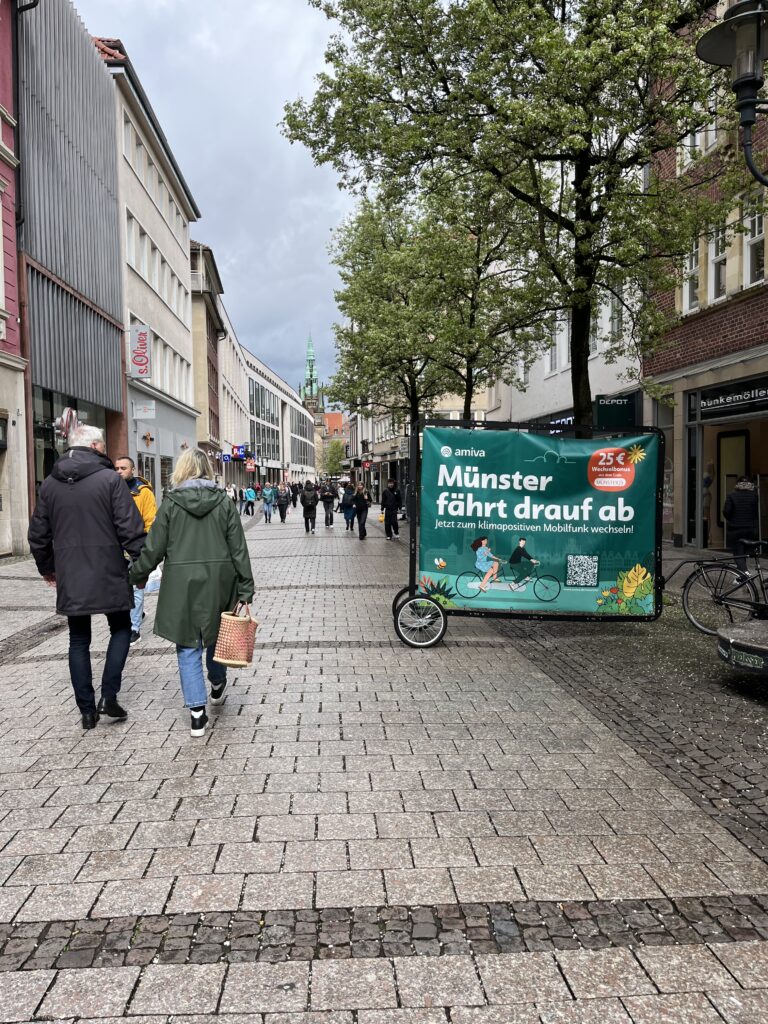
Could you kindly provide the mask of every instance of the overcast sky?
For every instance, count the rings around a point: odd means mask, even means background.
[[[336,318],[333,292],[337,278],[326,253],[331,231],[351,208],[351,200],[337,189],[332,171],[315,168],[307,149],[289,144],[277,130],[285,101],[312,94],[314,75],[322,69],[324,46],[332,28],[323,15],[299,0],[72,0],[91,35],[122,39],[203,216],[191,229],[191,237],[212,246],[225,287],[223,299],[241,342],[297,388],[303,376],[307,334],[312,333],[322,381],[334,371],[332,324]]]

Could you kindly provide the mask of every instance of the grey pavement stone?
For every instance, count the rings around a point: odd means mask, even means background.
[[[564,1000],[570,998],[570,993],[554,958],[550,953],[534,952],[530,953],[510,953],[477,956],[476,960],[485,992],[490,1003],[504,1005],[519,1002],[532,1002],[536,1000]]]
[[[385,870],[384,874],[388,903],[394,906],[421,906],[455,902],[456,897],[448,869],[404,869],[402,870]]]
[[[157,1014],[212,1014],[216,1010],[226,970],[223,965],[149,965],[142,973],[129,1009],[130,1015]]]
[[[128,879],[106,883],[92,911],[94,917],[107,918],[132,915],[159,914],[164,909],[172,884],[172,878],[152,878],[150,879]]]
[[[315,1010],[330,1009],[362,1009],[393,1008],[397,1006],[397,999],[393,969],[390,961],[381,959],[363,959],[338,961],[315,961],[312,966],[311,1008]]]
[[[722,1018],[705,994],[697,993],[689,993],[685,995],[640,996],[624,998],[624,1003],[632,1018],[633,1024],[708,1024],[721,1024]]]
[[[738,984],[731,973],[723,967],[710,949],[705,946],[684,946],[675,948],[665,947],[635,949],[635,954],[643,967],[659,990],[664,993],[673,993],[696,992],[736,988]],[[768,988],[768,976],[765,981]]]
[[[236,910],[239,905],[243,886],[244,874],[207,875],[203,874],[177,878],[173,886],[173,890],[167,903],[167,913],[190,913],[202,911],[216,911],[220,912]]]
[[[241,907],[245,910],[265,909],[274,910],[308,909],[313,906],[314,877],[311,873],[260,874],[247,875]]]
[[[763,990],[753,992],[713,993],[710,998],[712,1003],[716,1006],[725,1021],[730,1024],[761,1024],[768,1019],[768,992]]]
[[[379,871],[367,870],[359,871],[340,871],[318,872],[316,878],[316,887],[315,904],[318,908],[329,907],[347,907],[380,906],[386,902],[382,873]]]
[[[38,885],[15,916],[16,921],[67,920],[87,917],[101,889],[101,883],[73,883],[72,884]]]
[[[119,1017],[123,1014],[139,974],[139,968],[124,967],[117,970],[109,968],[96,968],[87,971],[77,970],[64,970],[57,973],[53,987],[47,993],[38,1014],[43,1017],[64,1018],[70,1017],[93,1018],[109,1016]]]
[[[23,973],[0,972],[0,1020],[7,1022],[27,1021],[32,1019],[34,1012],[44,995],[55,975],[55,971],[42,970]]]
[[[570,987],[576,998],[596,999],[617,996],[653,994],[656,988],[630,952],[623,949],[603,949],[594,951],[580,950],[566,950],[557,953],[557,959]]]
[[[220,1007],[222,1013],[262,1012],[271,1014],[286,1011],[304,1011],[307,1005],[309,986],[309,965],[296,963],[276,964],[236,964],[231,966],[228,972]]]
[[[350,868],[353,870],[411,868],[413,864],[409,842],[404,839],[377,839],[375,840],[352,840],[348,842]]]
[[[742,986],[748,989],[757,988],[768,988],[768,943],[743,942],[743,943],[713,946],[713,951],[718,958]]]
[[[621,1001],[614,998],[606,998],[572,1002],[537,1002],[536,1007],[542,1024],[633,1024],[630,1017]],[[663,1017],[661,1022],[657,1019],[656,1024],[663,1024]],[[652,999],[657,997],[638,997]]]
[[[403,1007],[439,1007],[483,1005],[485,1000],[473,963],[467,958],[428,958],[396,959],[395,964],[398,993]]]

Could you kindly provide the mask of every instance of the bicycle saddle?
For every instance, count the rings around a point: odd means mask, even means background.
[[[768,542],[760,540],[755,541],[753,540],[740,539],[740,542],[743,546],[745,548],[754,550],[762,547]]]

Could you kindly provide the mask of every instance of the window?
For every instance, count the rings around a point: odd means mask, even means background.
[[[594,310],[593,311],[590,324],[589,345],[589,352],[590,356],[596,354],[598,350],[599,320],[599,308]]]
[[[693,238],[684,261],[683,299],[683,313],[697,309],[699,304],[698,294],[699,282],[699,247],[698,238]]]
[[[165,496],[170,487],[170,480],[173,470],[173,458],[166,456],[160,456],[160,477],[161,495]]]
[[[126,250],[128,262],[131,266],[136,267],[136,221],[130,213],[126,211]]]
[[[141,275],[146,279],[148,276],[148,237],[142,229],[139,229],[138,236],[138,249],[136,267]]]
[[[155,472],[155,460],[154,456],[138,452],[138,468],[139,476],[144,478],[150,485],[154,491],[156,491]]]
[[[761,203],[753,200],[746,205],[744,215],[745,234],[744,239],[744,283],[746,287],[764,280],[765,254],[764,217]]]
[[[159,290],[160,256],[158,248],[153,243],[151,247],[150,270],[150,282],[152,286],[156,291]]]
[[[133,127],[129,118],[124,114],[123,127],[123,151],[126,158],[131,162],[133,158]]]
[[[546,354],[546,373],[552,373],[556,371],[558,367],[558,355],[557,340],[554,338],[552,343]]]
[[[726,293],[727,239],[725,225],[716,228],[709,242],[709,301],[713,302],[725,297]]]
[[[613,341],[619,341],[623,333],[623,322],[624,308],[622,294],[611,294],[610,307],[610,336]]]

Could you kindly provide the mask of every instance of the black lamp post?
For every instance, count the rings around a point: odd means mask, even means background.
[[[759,113],[768,113],[768,103],[757,98],[764,81],[764,63],[768,14],[768,0],[737,0],[725,13],[723,22],[715,26],[702,36],[696,47],[696,54],[703,62],[732,69],[732,88],[736,96],[736,108],[739,112],[745,161],[753,177],[767,187],[768,179],[755,165],[752,149],[752,129]]]

